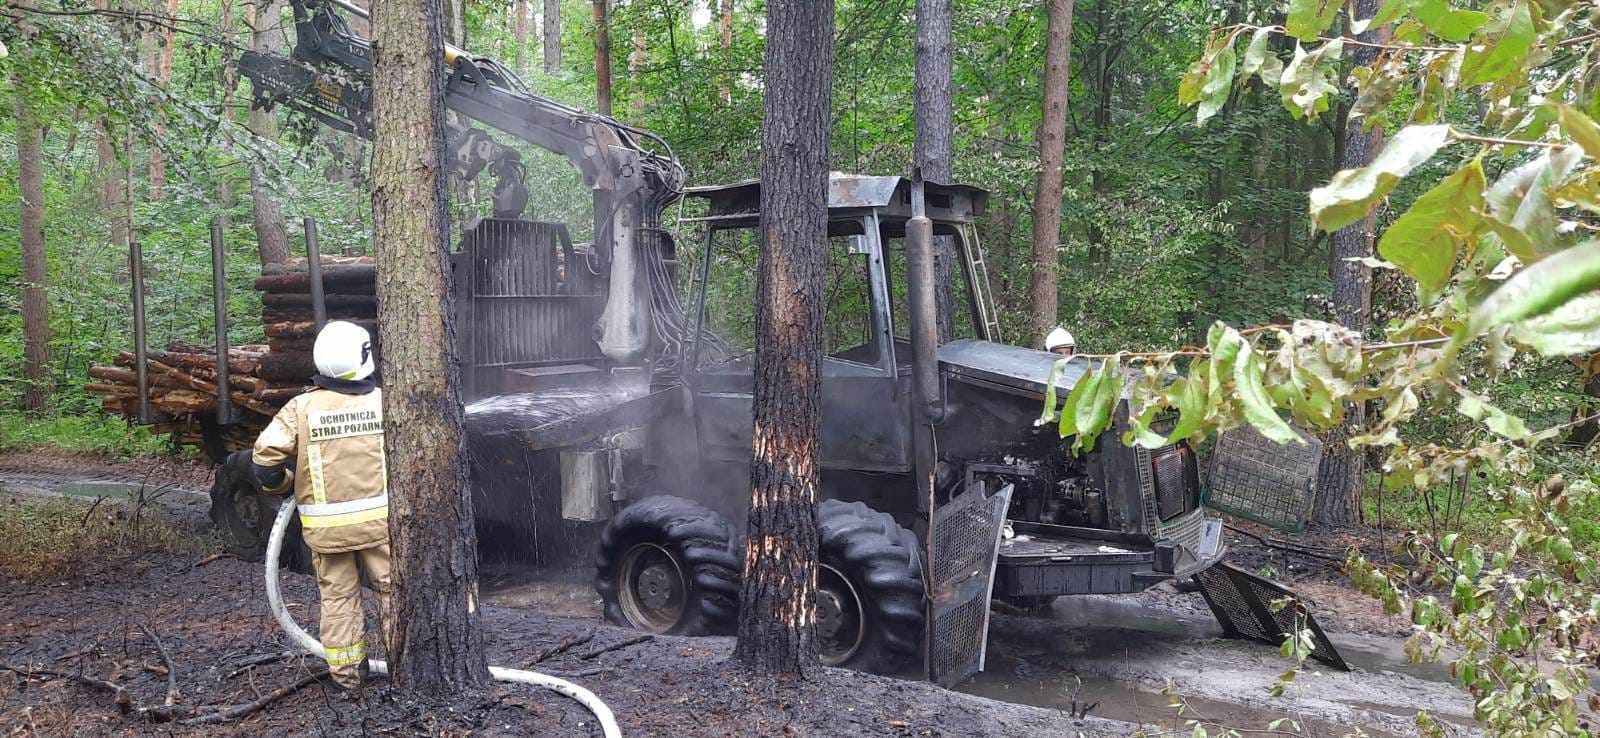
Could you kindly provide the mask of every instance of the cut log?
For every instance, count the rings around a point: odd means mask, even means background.
[[[85,392],[106,397],[120,397],[133,398],[137,396],[137,387],[121,384],[88,383],[82,386]]]
[[[322,273],[325,293],[362,294],[375,292],[376,278],[375,267],[370,265],[342,265],[326,267]],[[254,281],[253,286],[256,291],[271,293],[308,293],[310,285],[309,275],[302,270],[272,274],[265,274]]]
[[[341,256],[323,255],[320,260],[324,272],[334,267],[365,266],[370,267],[375,266],[375,258],[371,256]],[[299,272],[304,273],[307,269],[308,258],[304,257],[294,257],[282,263],[264,265],[261,271],[265,275],[274,275]]]
[[[127,385],[135,385],[137,381],[137,375],[135,371],[119,367],[103,366],[94,366],[89,368],[87,373],[89,377]]]
[[[269,323],[264,326],[264,332],[270,338],[314,338],[316,331],[315,322],[309,321],[292,321]],[[352,322],[366,329],[375,337],[377,333],[376,320],[356,320]]]
[[[335,294],[324,294],[324,306],[331,311],[338,309],[369,309],[373,311],[377,310],[377,297],[371,294]],[[312,295],[304,293],[268,293],[261,295],[262,306],[272,308],[313,308]]]
[[[299,395],[316,388],[312,386],[297,386],[295,387],[275,387],[256,391],[253,396],[262,402],[280,406]]]
[[[272,382],[307,382],[316,372],[311,353],[274,353],[264,357],[257,370],[257,376]]]

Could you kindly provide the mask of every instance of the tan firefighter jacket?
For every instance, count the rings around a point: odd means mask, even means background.
[[[257,440],[252,453],[255,465],[272,468],[294,459],[293,484],[305,542],[314,552],[335,553],[368,548],[388,541],[388,504],[385,468],[381,388],[362,394],[347,394],[321,389],[297,396],[284,406]],[[285,485],[268,493],[280,493]]]

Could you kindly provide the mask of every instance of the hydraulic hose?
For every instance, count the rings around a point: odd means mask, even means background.
[[[279,567],[280,555],[286,532],[296,507],[295,500],[291,494],[281,506],[272,528],[265,554],[265,585],[271,613],[285,632],[298,646],[320,658],[326,658],[325,648],[319,641],[298,625],[284,606],[279,585]],[[489,666],[490,676],[499,681],[522,683],[551,690],[577,701],[597,717],[605,738],[620,738],[621,733],[612,710],[591,691],[570,682],[545,674],[529,671]],[[371,672],[388,674],[387,662],[376,659],[367,659]]]

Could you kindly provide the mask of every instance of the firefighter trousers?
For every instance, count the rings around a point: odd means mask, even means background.
[[[361,573],[365,573],[369,584],[378,596],[380,619],[390,617],[391,570],[390,545],[386,542],[373,547],[338,553],[313,553],[313,562],[319,585],[321,604],[320,639],[326,650],[326,659],[333,681],[346,688],[360,688],[362,679],[362,666],[366,658],[365,639],[365,620],[361,597]]]

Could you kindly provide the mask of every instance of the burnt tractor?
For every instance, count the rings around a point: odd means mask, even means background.
[[[493,215],[468,223],[453,256],[454,304],[479,536],[489,548],[513,548],[539,564],[590,563],[608,621],[655,633],[694,635],[730,632],[736,621],[752,434],[753,354],[739,339],[751,333],[753,250],[759,244],[759,182],[684,189],[682,169],[662,142],[642,131],[538,97],[494,61],[450,49],[445,103],[458,117],[451,138],[453,171],[467,177],[486,169],[497,177]],[[987,195],[977,188],[900,177],[833,174],[829,182],[827,343],[821,382],[818,633],[824,663],[888,673],[919,673],[947,685],[981,670],[991,598],[1030,608],[1064,595],[1132,593],[1171,579],[1196,577],[1223,624],[1239,634],[1274,637],[1286,629],[1282,613],[1267,611],[1271,584],[1223,566],[1223,524],[1202,506],[1201,464],[1184,442],[1151,451],[1118,443],[1128,408],[1120,402],[1113,427],[1094,450],[1075,456],[1051,425],[1036,425],[1052,376],[1060,399],[1091,366],[1080,357],[1053,374],[1058,355],[1003,343],[975,224]],[[290,59],[248,52],[240,62],[260,105],[285,104],[357,135],[370,135],[370,44],[350,31],[339,14],[364,12],[342,1],[293,0],[298,43]],[[594,197],[593,241],[575,244],[564,224],[528,221],[518,143],[564,154],[580,170]],[[949,237],[960,260],[950,288],[953,340],[939,341],[933,238]],[[662,226],[662,213],[684,197],[699,206],[673,230]],[[1301,471],[1272,481],[1308,501],[1310,478]],[[684,228],[696,229],[700,248],[686,250],[677,241]],[[231,526],[227,535],[249,537],[263,526]],[[512,143],[459,121],[486,122]]]

